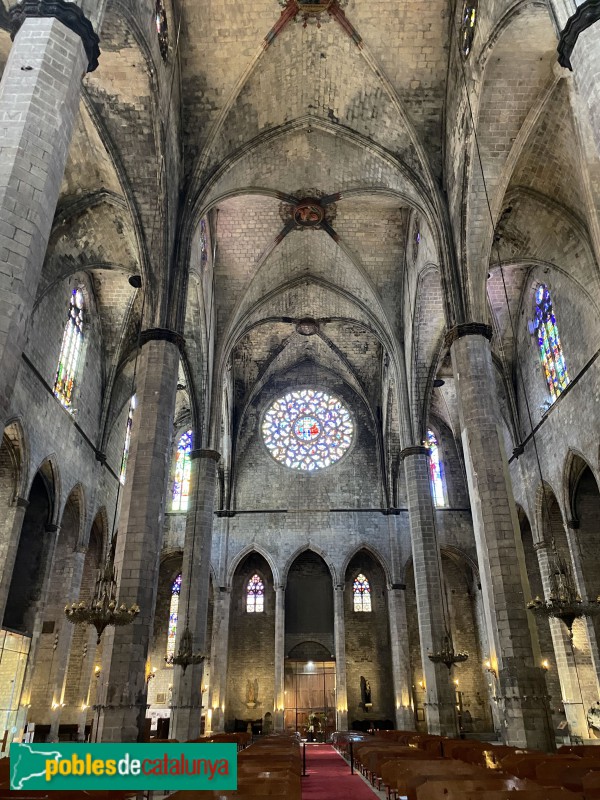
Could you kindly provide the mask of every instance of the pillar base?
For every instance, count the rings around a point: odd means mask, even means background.
[[[505,667],[499,670],[499,681],[502,696],[498,699],[504,711],[502,737],[505,744],[512,746],[542,750],[555,749],[547,745],[554,742],[549,707],[549,699],[543,669],[536,667],[527,667],[520,660],[504,658]]]

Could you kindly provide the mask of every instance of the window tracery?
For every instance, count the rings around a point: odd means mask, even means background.
[[[162,58],[166,61],[168,56],[169,40],[167,15],[164,0],[156,0],[155,13],[155,20],[157,32],[159,47]]]
[[[290,392],[273,403],[267,411],[263,420],[262,433],[265,444],[273,457],[279,462],[290,468],[311,472],[330,466],[340,460],[350,447],[354,433],[354,427],[349,411],[339,399],[324,392],[312,389],[303,389]]]
[[[172,511],[187,511],[189,498],[191,467],[192,435],[192,431],[190,429],[181,435],[177,447],[175,466],[175,472],[172,495]]]
[[[464,0],[461,22],[460,33],[460,44],[462,55],[466,58],[469,54],[472,47],[477,19],[478,0]]]
[[[126,471],[130,445],[134,411],[136,406],[136,395],[133,395],[130,402],[128,414],[126,432],[119,477],[122,485],[124,485],[126,480]]]
[[[434,503],[437,507],[443,507],[445,503],[444,489],[442,473],[443,472],[438,443],[437,439],[433,431],[428,430],[426,444],[430,452],[429,466],[431,487]]]
[[[84,297],[81,289],[74,289],[71,294],[68,313],[68,318],[64,330],[54,386],[54,393],[64,407],[69,410],[72,406],[73,390],[83,336],[83,319]]]
[[[246,611],[249,613],[262,613],[264,610],[264,583],[258,574],[254,574],[248,582],[246,589]]]
[[[353,604],[355,612],[372,612],[371,597],[371,590],[369,582],[365,575],[361,573],[355,577],[353,584]]]
[[[550,291],[546,285],[542,284],[536,290],[535,318],[533,323],[533,327],[536,334],[542,367],[547,384],[552,400],[556,400],[562,391],[566,388],[570,381],[561,344]]]
[[[172,659],[175,653],[175,648],[177,629],[179,601],[181,589],[182,576],[180,572],[175,579],[171,588],[171,597],[169,614],[166,657],[165,661],[172,664]]]

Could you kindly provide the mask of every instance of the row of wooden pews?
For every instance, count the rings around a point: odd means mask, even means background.
[[[180,791],[172,795],[170,800],[248,800],[250,798],[267,797],[273,800],[301,800],[301,778],[302,766],[300,744],[296,737],[281,735],[271,735],[263,738],[240,752],[238,756],[238,789],[234,791]]]
[[[352,732],[334,734],[334,744],[373,785],[380,789],[385,788],[389,800],[405,797],[414,800],[600,800],[600,748],[592,745],[562,748],[555,754],[524,750],[500,745],[399,731],[382,731],[373,737]]]

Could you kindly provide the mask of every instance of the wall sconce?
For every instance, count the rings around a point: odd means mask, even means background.
[[[419,687],[424,690],[425,688],[425,682],[422,680],[421,679],[418,683]]]
[[[102,671],[100,666],[98,665],[97,664],[94,668],[94,674],[96,678],[98,678]]]
[[[58,709],[60,707],[58,703],[54,701],[53,701],[51,705],[51,709],[54,710]]]
[[[455,686],[458,687],[459,685],[459,681],[460,680],[456,679],[454,681]]]
[[[493,675],[495,677],[497,677],[496,669],[493,667],[490,659],[488,659],[484,662],[484,666],[486,670],[486,671]]]
[[[87,704],[83,703],[82,702],[81,710],[82,712],[86,711],[89,707]]]
[[[146,682],[148,685],[150,681],[156,677],[156,668],[152,668],[152,670],[148,672],[147,676],[146,677]]]
[[[547,659],[544,659],[541,664],[541,667],[544,672],[546,672],[548,671],[550,667],[549,663]]]

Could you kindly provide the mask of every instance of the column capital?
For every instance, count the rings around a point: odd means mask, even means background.
[[[407,447],[402,450],[399,455],[400,459],[403,460],[408,457],[419,455],[423,455],[430,456],[430,449],[424,446],[420,445],[416,445]]]
[[[190,452],[190,457],[192,460],[199,459],[209,459],[213,460],[218,463],[221,458],[221,454],[217,451],[210,449],[195,449]]]
[[[274,585],[274,590],[276,593],[279,592],[285,592],[286,586],[285,584],[281,583]]]
[[[184,337],[179,333],[170,329],[164,328],[152,328],[141,331],[140,338],[140,346],[143,346],[151,341],[166,341],[177,346],[180,351],[183,350],[185,343]]]
[[[575,12],[569,19],[560,35],[559,42],[557,49],[558,53],[558,63],[563,67],[567,68],[572,71],[572,67],[570,58],[578,39],[579,35],[585,30],[600,20],[600,0],[587,0],[579,5]]]
[[[576,530],[580,529],[580,521],[576,519],[571,519],[567,520],[566,525],[567,529]]]
[[[24,508],[26,509],[29,505],[29,500],[26,499],[19,496],[18,495],[15,499],[14,504],[17,507]]]
[[[60,526],[59,526],[55,524],[50,524],[50,523],[45,525],[45,532],[50,533],[56,533],[60,530]]]
[[[343,592],[345,587],[345,584],[341,583],[334,585],[334,590],[336,591]]]
[[[472,322],[459,324],[447,331],[445,338],[445,345],[450,346],[458,339],[468,336],[472,336],[476,335],[485,337],[489,341],[491,341],[493,333],[492,327],[484,323]]]
[[[55,18],[81,38],[88,60],[87,72],[93,72],[98,66],[98,59],[100,55],[99,38],[95,32],[91,23],[79,6],[66,0],[22,0],[19,4],[12,7],[9,11],[11,22],[11,37],[14,38],[27,18]]]

